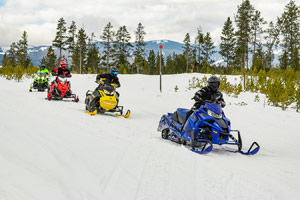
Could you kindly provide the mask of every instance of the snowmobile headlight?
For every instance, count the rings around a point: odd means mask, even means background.
[[[104,89],[103,92],[108,95],[110,95],[110,91],[109,93],[108,91]]]
[[[215,113],[210,110],[207,111],[208,115],[210,115],[212,117],[219,119],[223,118],[222,117],[222,114],[219,115]]]
[[[106,90],[103,90],[104,93],[108,95],[114,95],[115,91],[110,92]]]

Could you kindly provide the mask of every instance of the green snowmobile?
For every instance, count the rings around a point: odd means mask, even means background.
[[[39,91],[45,91],[48,87],[48,78],[49,72],[45,67],[45,65],[42,65],[40,69],[40,70],[37,71],[35,75],[34,81],[30,86],[30,87],[29,91],[32,92],[32,89],[37,89]]]

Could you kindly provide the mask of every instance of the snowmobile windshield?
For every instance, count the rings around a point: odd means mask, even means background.
[[[206,102],[204,106],[206,108],[214,113],[218,115],[221,115],[222,113],[222,109],[220,104],[208,103]]]
[[[114,92],[115,90],[116,89],[112,86],[107,85],[103,86],[103,90],[105,90],[109,92],[110,93]]]
[[[59,76],[58,78],[60,82],[61,83],[65,83],[67,80],[68,79],[64,76]]]

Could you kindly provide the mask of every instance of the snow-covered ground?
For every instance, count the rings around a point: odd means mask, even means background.
[[[203,77],[199,74],[163,75],[163,93],[159,93],[159,76],[129,75],[119,75],[121,83],[120,94],[120,104],[131,110],[131,117],[127,119],[110,115],[102,115],[90,116],[84,113],[84,98],[86,90],[95,88],[95,75],[74,75],[71,81],[73,91],[79,95],[81,102],[45,101],[46,93],[28,92],[29,86],[32,80],[26,79],[19,83],[0,78],[0,200],[112,200],[116,199],[135,200],[161,200],[238,199],[300,199],[300,114],[291,109],[283,112],[280,108],[264,105],[264,96],[260,95],[261,102],[254,102],[255,94],[243,93],[237,98],[225,96],[227,105],[224,109],[225,113],[231,120],[233,129],[240,129],[245,149],[254,141],[258,141],[262,149],[255,156],[246,156],[223,151],[221,147],[217,147],[210,153],[206,155],[195,154],[183,146],[161,139],[161,135],[156,130],[162,113],[172,112],[178,107],[190,108],[193,104],[192,98],[196,90],[187,90],[188,82],[193,76]],[[175,92],[176,84],[180,90]],[[243,101],[247,106],[241,106]]]

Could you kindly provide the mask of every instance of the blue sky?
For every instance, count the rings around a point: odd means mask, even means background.
[[[140,21],[145,27],[146,35],[145,40],[167,39],[182,42],[187,32],[191,35],[192,40],[194,40],[198,26],[202,27],[203,32],[210,32],[214,42],[219,42],[221,33],[225,20],[230,16],[232,21],[237,10],[237,6],[241,4],[242,0],[141,0],[40,0],[0,0],[0,46],[9,46],[11,43],[19,40],[23,31],[27,30],[29,44],[34,45],[50,45],[55,36],[58,18],[64,17],[68,27],[74,20],[79,28],[83,27],[89,36],[93,31],[96,35],[96,39],[100,39],[100,35],[105,25],[110,21],[116,30],[121,26],[125,25],[130,33],[133,41],[135,38],[134,33]],[[267,21],[276,20],[277,16],[280,16],[289,0],[250,0],[251,4],[258,10],[261,11],[262,15]]]

